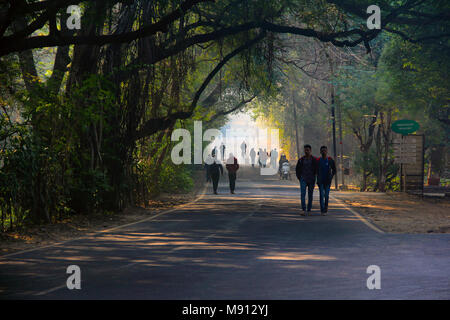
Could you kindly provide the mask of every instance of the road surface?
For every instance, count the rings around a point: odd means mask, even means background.
[[[260,177],[256,169],[246,168],[238,176],[236,195],[229,195],[225,177],[219,187],[219,195],[213,195],[209,188],[206,194],[195,202],[173,211],[159,215],[150,220],[54,246],[15,254],[0,258],[0,299],[266,299],[450,299],[450,234],[409,235],[380,233],[335,199],[331,199],[328,216],[321,216],[318,207],[318,191],[316,187],[312,216],[301,217],[299,206],[299,188],[296,182],[279,181],[276,177]],[[78,265],[81,270],[81,290],[69,290],[66,285],[68,265]],[[369,265],[378,265],[381,271],[381,289],[369,290],[365,284],[369,276],[366,272]]]

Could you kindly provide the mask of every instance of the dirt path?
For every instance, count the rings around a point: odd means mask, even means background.
[[[384,231],[392,233],[450,233],[450,202],[448,199],[430,198],[422,198],[415,196],[402,193],[348,192],[334,192],[333,195],[344,202]]]

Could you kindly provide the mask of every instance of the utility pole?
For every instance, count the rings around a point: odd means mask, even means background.
[[[333,155],[336,162],[338,160],[337,157],[336,136],[336,127],[335,106],[335,95],[334,86],[332,82],[331,81],[334,75],[334,69],[333,62],[327,51],[328,50],[325,50],[325,54],[328,60],[330,69],[330,82],[331,104],[331,112],[333,136]],[[335,181],[335,185],[336,191],[338,188],[338,172],[336,172],[336,175],[334,181]],[[342,134],[340,138],[342,144]],[[341,161],[339,161],[338,164],[340,165]],[[342,175],[342,170],[341,173]]]
[[[297,157],[300,158],[300,151],[299,138],[297,122],[296,107],[295,103],[294,105],[293,103],[294,115],[294,121],[295,127],[296,141]]]
[[[332,124],[333,144],[333,155],[335,160],[337,160],[336,141],[336,134],[335,115],[335,107],[334,102],[335,104],[334,87],[332,83],[331,86],[331,112]],[[336,191],[338,188],[338,174],[336,171],[336,176],[334,180],[335,181],[335,185]]]
[[[301,155],[299,142],[299,138],[297,120],[296,105],[295,101],[294,92],[292,89],[292,101],[294,120],[295,130],[296,138],[296,142],[297,158],[299,159]]]
[[[338,108],[339,126],[339,130],[340,150],[340,159],[339,164],[341,175],[341,181],[342,187],[345,191],[345,186],[344,169],[343,146],[342,127],[342,114],[341,105],[338,101],[337,109]]]
[[[331,84],[331,112],[332,126],[333,146],[333,155],[335,160],[337,160],[336,155],[337,154],[336,149],[336,137],[335,118],[335,111],[334,100],[335,102],[334,93],[334,88]],[[338,189],[338,173],[336,172],[335,184],[335,188]],[[328,105],[328,103],[317,95],[317,98],[326,105]]]

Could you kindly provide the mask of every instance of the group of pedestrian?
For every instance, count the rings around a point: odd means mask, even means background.
[[[316,182],[318,186],[321,214],[325,216],[328,210],[329,194],[332,180],[336,173],[336,166],[334,160],[328,156],[328,150],[326,146],[320,146],[320,157],[314,157],[312,154],[312,146],[307,143],[304,147],[304,154],[298,161],[296,167],[296,175],[300,183],[301,207],[303,211],[303,215],[307,215],[312,210],[313,194]],[[214,194],[217,194],[218,185],[220,177],[223,176],[224,170],[221,162],[217,158],[217,149],[214,147],[212,155],[208,156],[206,167],[207,176],[206,178],[208,182],[212,181]],[[266,163],[269,158],[272,165],[275,169],[278,157],[278,152],[275,148],[268,154],[266,150],[259,149],[258,154],[252,147],[250,154],[252,167],[254,167],[256,155],[259,157],[258,161],[260,167],[266,167]],[[230,152],[229,157],[226,161],[226,168],[228,173],[230,193],[234,194],[235,188],[236,176],[239,166],[237,158]],[[278,165],[282,167],[283,163],[288,162],[286,155],[281,155]],[[245,156],[247,146],[244,141],[241,145],[243,156]],[[222,160],[224,159],[225,145],[221,144],[220,149]],[[308,196],[308,201],[306,201],[306,193]]]
[[[326,215],[328,208],[329,193],[332,180],[336,172],[336,168],[334,160],[326,154],[328,151],[326,146],[322,146],[320,149],[321,156],[317,158],[312,155],[312,148],[308,143],[304,147],[304,155],[298,161],[296,167],[296,175],[300,182],[301,205],[304,215],[308,215],[312,208],[313,193],[316,181],[319,189],[320,205],[321,214]],[[308,192],[308,201],[306,205],[306,192]]]
[[[222,161],[225,161],[226,146],[223,141],[219,146],[220,156]],[[247,145],[245,141],[243,141],[240,147],[241,149],[241,153],[242,159],[245,159],[247,151]],[[217,147],[218,146],[214,146],[212,150],[212,157],[218,157],[217,152],[218,154]]]
[[[257,152],[252,148],[250,152],[251,162],[252,166],[254,168],[256,155],[258,156],[258,164],[260,168],[263,167],[267,167],[267,162],[270,158],[270,164],[273,168],[277,168],[276,167],[278,156],[278,152],[275,148],[270,151],[270,153],[265,149],[259,148],[258,152]]]
[[[252,167],[254,167],[256,163],[256,160],[258,160],[259,167],[267,167],[267,162],[270,161],[270,166],[276,168],[277,161],[279,153],[276,148],[275,148],[269,152],[265,149],[259,148],[260,149],[256,152],[255,148],[251,148],[249,154],[251,162]],[[220,158],[218,152],[220,152],[221,161],[225,161],[226,145],[222,142],[218,149],[216,145],[212,150],[212,157]],[[247,156],[247,152],[248,148],[247,144],[244,140],[240,145],[241,153],[241,157],[245,160]]]
[[[209,155],[205,164],[206,172],[206,179],[208,183],[212,181],[214,194],[218,194],[217,192],[219,180],[222,175],[223,177],[224,170],[221,162],[214,156]],[[229,157],[226,161],[226,168],[228,172],[229,184],[231,194],[234,194],[235,188],[236,174],[239,168],[238,160],[230,152]]]
[[[266,163],[269,157],[269,154],[268,154],[266,149],[259,148],[258,153],[257,151],[258,159],[258,163],[260,168],[263,167],[265,168],[266,167]]]

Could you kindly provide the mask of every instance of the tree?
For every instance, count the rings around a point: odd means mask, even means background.
[[[283,71],[276,59],[282,59],[287,34],[343,48],[361,46],[370,52],[371,42],[383,31],[365,29],[364,4],[355,5],[353,1],[318,1],[313,4],[305,1],[218,1],[198,0],[80,1],[58,0],[35,1],[3,1],[0,5],[0,61],[4,68],[13,67],[8,72],[14,80],[2,85],[2,91],[10,92],[9,102],[2,104],[9,114],[13,100],[21,111],[22,121],[1,134],[12,139],[20,127],[27,138],[17,145],[11,145],[6,172],[32,189],[32,196],[27,199],[22,191],[12,207],[10,185],[2,189],[4,209],[12,213],[17,206],[38,220],[52,220],[58,214],[66,212],[88,212],[96,210],[119,210],[134,202],[135,188],[142,168],[156,182],[160,171],[168,172],[174,168],[164,164],[169,148],[171,131],[178,126],[188,126],[192,118],[206,118],[214,122],[244,107],[250,101],[274,97],[280,92],[276,83]],[[435,7],[424,6],[421,1],[406,1],[400,4],[383,3],[383,27],[398,31],[398,26],[411,25],[436,17],[443,20]],[[81,30],[68,30],[65,26],[67,5],[80,5],[82,12]],[[300,98],[310,101],[294,110],[312,107],[318,98],[306,94]],[[33,169],[30,181],[25,181],[20,172]],[[29,159],[29,165],[15,171],[13,163],[28,163],[23,159]],[[50,75],[44,78],[38,64],[48,64],[44,71]],[[152,167],[141,165],[152,158]],[[432,39],[440,39],[446,35],[438,34]],[[407,30],[408,37],[415,37],[414,33]],[[19,69],[22,79],[15,79]],[[409,41],[427,41],[413,38]],[[56,47],[55,53],[47,47]]]

